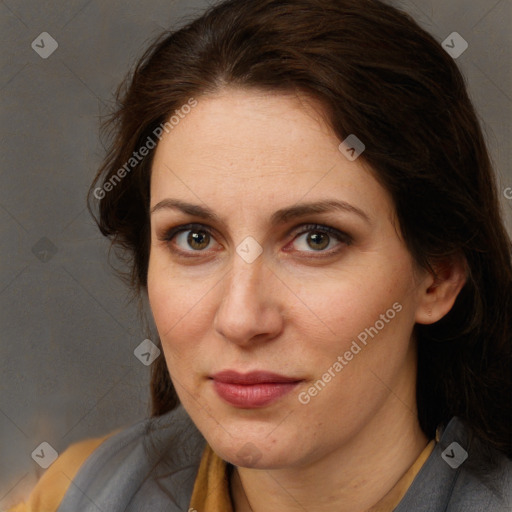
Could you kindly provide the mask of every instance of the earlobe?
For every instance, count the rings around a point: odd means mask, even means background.
[[[435,274],[429,273],[425,280],[416,314],[416,322],[422,324],[432,324],[438,321],[446,315],[452,308],[458,295],[466,282],[467,276],[467,266],[465,258],[462,256],[454,256],[438,264],[434,268]]]

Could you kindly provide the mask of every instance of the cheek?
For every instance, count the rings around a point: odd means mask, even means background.
[[[307,305],[302,309],[309,312],[305,315],[295,314],[296,329],[303,333],[307,347],[304,355],[317,375],[321,375],[328,371],[337,360],[337,356],[342,356],[347,362],[343,374],[355,384],[370,369],[379,375],[391,375],[402,363],[410,347],[410,340],[414,324],[414,283],[407,258],[386,266],[386,273],[380,267],[359,269],[342,275],[337,275],[335,279],[327,279],[315,282],[303,282],[299,295],[300,301]]]
[[[396,309],[404,309],[404,305],[411,303],[413,287],[405,267],[398,269],[388,267],[384,270],[367,268],[352,269],[348,272],[342,272],[332,276],[324,276],[320,279],[311,280],[307,279],[302,280],[288,279],[289,289],[294,289],[296,297],[293,302],[297,303],[293,309],[294,313],[290,316],[309,329],[317,328],[319,333],[327,334],[329,339],[349,340],[377,322],[381,325],[380,316],[384,315],[384,321],[390,320],[389,325],[398,317]],[[392,306],[398,302],[402,307],[396,306]]]
[[[393,273],[378,281],[369,282],[356,279],[340,279],[337,285],[322,283],[322,295],[309,293],[305,288],[302,292],[312,309],[322,312],[322,322],[307,322],[305,318],[299,318],[297,328],[309,342],[301,359],[306,361],[305,368],[311,379],[301,390],[302,394],[298,397],[301,404],[306,404],[309,410],[321,415],[326,410],[332,411],[332,416],[342,420],[345,428],[350,429],[363,417],[371,413],[385,401],[390,392],[403,397],[407,393],[401,390],[403,375],[411,360],[411,335],[414,323],[414,313],[410,287],[398,274]],[[323,325],[328,326],[328,336],[319,336],[313,344],[318,329],[326,330]]]
[[[198,339],[208,323],[208,316],[205,307],[208,303],[208,294],[204,283],[200,286],[191,286],[190,281],[184,278],[175,277],[177,272],[164,266],[158,259],[158,257],[150,258],[150,263],[148,271],[148,296],[153,316],[168,363],[172,361],[173,357],[182,359],[196,346],[189,340]]]

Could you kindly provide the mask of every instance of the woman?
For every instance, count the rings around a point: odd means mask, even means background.
[[[152,418],[104,438],[70,447],[44,475],[25,510],[92,511],[346,511],[506,511],[512,508],[511,371],[511,245],[503,225],[487,150],[461,75],[450,56],[408,16],[377,0],[233,0],[221,3],[179,31],[165,35],[148,50],[119,94],[119,108],[110,121],[115,133],[107,159],[91,189],[92,203],[99,201],[98,226],[129,259],[132,284],[149,301],[162,353],[152,365]]]

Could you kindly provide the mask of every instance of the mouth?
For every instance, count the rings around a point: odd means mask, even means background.
[[[214,389],[221,399],[234,407],[250,409],[263,407],[275,402],[295,388],[303,379],[285,376],[271,372],[261,371],[254,371],[249,373],[243,374],[233,370],[227,370],[214,374],[210,378],[213,382]]]

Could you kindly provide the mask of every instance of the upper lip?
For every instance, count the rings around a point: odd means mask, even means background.
[[[234,370],[225,370],[210,376],[213,380],[228,384],[249,385],[264,383],[284,383],[297,382],[302,379],[293,378],[266,371],[254,371],[247,373],[241,373]]]

